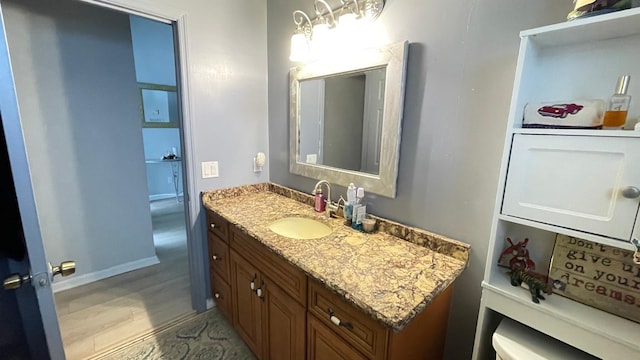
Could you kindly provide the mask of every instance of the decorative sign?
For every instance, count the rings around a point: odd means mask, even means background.
[[[564,235],[557,234],[549,274],[553,287],[553,292],[585,304],[636,322],[640,322],[640,265],[634,263],[634,252]]]

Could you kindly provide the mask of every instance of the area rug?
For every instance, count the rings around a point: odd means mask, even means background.
[[[132,344],[101,357],[99,359],[122,360],[180,360],[184,359],[211,360],[229,360],[233,359],[244,360],[255,359],[252,353],[235,332],[231,326],[218,310],[214,308],[192,318],[161,331],[141,341]]]

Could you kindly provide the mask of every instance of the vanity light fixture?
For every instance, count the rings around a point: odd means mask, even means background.
[[[333,10],[329,4],[324,0],[315,0],[314,7],[318,22],[318,24],[326,24],[328,28],[335,27],[336,23],[334,15]],[[327,11],[326,15],[323,10],[318,7],[318,4],[321,4]]]
[[[366,18],[370,20],[374,20],[379,16],[383,9],[385,4],[385,0],[365,0],[363,5],[364,5],[363,13]]]
[[[362,16],[359,5],[357,0],[341,0],[342,7],[341,14],[338,19],[338,27],[345,29],[349,29],[355,26],[356,21]]]
[[[312,24],[307,14],[300,10],[293,11],[293,20],[297,27],[296,31],[291,38],[291,49],[290,60],[296,62],[309,60],[310,52],[312,28]]]
[[[332,44],[334,35],[331,31],[332,28],[338,28],[343,32],[347,32],[356,27],[357,21],[359,19],[373,20],[377,18],[384,8],[385,0],[340,0],[340,6],[334,9],[329,4],[326,0],[314,0],[314,9],[316,16],[312,21],[305,12],[296,9],[293,13],[293,20],[297,27],[291,39],[291,47],[290,60],[296,62],[303,62],[310,59],[311,55],[318,56],[326,51]],[[339,14],[338,20],[334,14]]]

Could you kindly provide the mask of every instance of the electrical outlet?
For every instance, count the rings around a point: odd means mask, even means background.
[[[210,178],[219,177],[219,174],[218,161],[212,161],[210,162],[202,162],[202,178]]]
[[[317,162],[317,154],[308,154],[306,157],[306,163],[312,164],[316,164]]]

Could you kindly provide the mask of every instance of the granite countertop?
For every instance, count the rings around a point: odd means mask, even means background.
[[[202,194],[203,205],[226,219],[311,276],[343,296],[348,301],[396,331],[401,330],[441,292],[447,288],[462,272],[467,266],[470,247],[464,243],[422,230],[408,227],[377,217],[379,226],[377,233],[367,234],[344,225],[344,219],[328,218],[322,213],[315,212],[312,206],[313,197],[275,184],[268,183],[206,192]],[[290,216],[308,217],[322,222],[332,228],[333,232],[325,237],[309,240],[297,240],[281,236],[269,230],[270,222]]]

